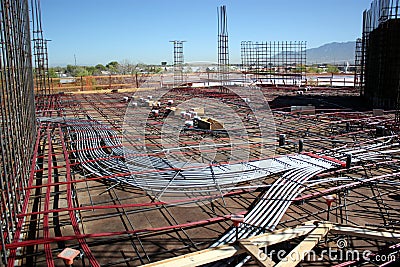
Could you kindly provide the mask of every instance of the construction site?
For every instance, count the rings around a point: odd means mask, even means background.
[[[165,41],[172,47],[173,73],[144,74],[81,78],[66,86],[51,79],[48,74],[48,50],[42,27],[40,0],[1,0],[1,96],[1,159],[0,163],[1,205],[1,266],[297,266],[398,266],[400,261],[400,93],[400,1],[374,0],[363,15],[363,33],[355,48],[356,72],[351,80],[330,78],[311,84],[312,77],[305,73],[307,41],[273,41],[258,40],[241,42],[241,68],[231,69],[229,58],[227,6],[219,7],[215,25],[218,30],[218,61],[212,73],[201,65],[196,72],[185,72],[184,40]]]

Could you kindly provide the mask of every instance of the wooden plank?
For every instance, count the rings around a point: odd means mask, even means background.
[[[246,239],[240,240],[240,244],[253,258],[260,266],[265,266],[269,267],[271,266],[275,266],[275,262],[265,254],[260,254],[263,250],[261,249],[272,245],[290,240],[308,234],[312,231],[317,227],[314,221],[310,221],[294,228],[286,228],[282,229],[269,233],[260,235]]]
[[[275,266],[282,267],[295,266],[304,259],[308,251],[312,250],[325,235],[329,232],[336,235],[347,235],[361,237],[363,238],[397,242],[400,238],[400,231],[394,231],[382,230],[377,228],[353,226],[334,224],[327,222],[310,221],[294,228],[284,228],[273,232],[252,237],[247,239],[239,240],[239,244],[231,244],[203,250],[176,257],[153,263],[148,264],[143,266],[161,266],[165,267],[190,266],[197,266],[224,259],[247,252],[250,255],[262,266]],[[264,254],[260,254],[263,248],[299,237],[306,235],[308,236],[299,244],[283,259],[277,264]]]
[[[384,230],[378,228],[364,227],[357,226],[335,225],[334,226],[331,231],[332,234],[341,235],[347,235],[359,237],[369,239],[398,242],[400,238],[400,231]]]
[[[286,241],[298,237],[308,234],[317,227],[314,221],[310,221],[294,228],[288,228],[277,230],[273,232],[256,236],[246,239],[240,240],[240,246],[237,244],[224,245],[199,251],[168,259],[144,265],[148,267],[153,266],[173,267],[182,266],[197,266],[227,258],[247,252],[254,256],[258,257],[258,254],[261,248]],[[264,260],[261,264],[265,266],[271,266],[276,265],[270,258],[263,257]]]
[[[259,253],[262,252],[257,245],[247,242],[245,241],[247,240],[241,240],[243,241],[239,241],[239,244],[247,251],[249,255],[251,255],[254,260],[261,266],[270,267],[274,266],[276,263],[270,258],[267,255]]]
[[[294,228],[286,228],[277,230],[270,233],[263,234],[248,238],[246,241],[254,244],[261,248],[279,243],[292,239],[303,236],[308,234],[317,227],[314,221],[310,221]]]
[[[321,223],[317,228],[310,232],[304,240],[298,245],[283,259],[275,267],[284,267],[295,266],[302,261],[307,254],[308,251],[312,250],[327,233],[332,229],[333,225],[330,223]]]
[[[176,257],[144,265],[142,266],[151,267],[157,266],[168,267],[178,267],[176,266],[183,267],[191,267],[201,265],[212,262],[231,257],[245,252],[239,245],[232,244],[230,245],[225,245],[213,248],[211,248],[191,253]]]

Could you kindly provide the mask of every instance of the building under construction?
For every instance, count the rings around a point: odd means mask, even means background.
[[[369,10],[364,11],[363,16],[363,30],[362,49],[363,53],[364,79],[365,84],[362,92],[374,107],[392,109],[398,108],[398,104],[400,97],[399,93],[400,85],[400,10],[400,6],[398,1],[390,1],[374,0]]]
[[[397,266],[399,261],[400,215],[400,196],[399,171],[400,146],[394,111],[372,110],[359,99],[359,90],[355,87],[307,86],[302,79],[302,69],[291,70],[287,62],[279,56],[285,54],[300,63],[305,61],[305,54],[279,47],[273,62],[266,53],[253,57],[254,46],[241,55],[250,63],[241,70],[229,69],[226,7],[221,8],[218,19],[223,20],[219,42],[221,62],[217,72],[206,71],[182,75],[183,49],[179,49],[175,72],[161,76],[117,77],[97,90],[86,91],[82,81],[74,90],[54,90],[47,74],[47,50],[40,23],[40,1],[31,1],[32,29],[27,0],[1,0],[1,170],[1,264],[9,266],[238,266]],[[262,43],[260,50],[270,49],[272,43]],[[294,43],[295,48],[303,51],[305,43]],[[35,66],[34,78],[31,61]]]

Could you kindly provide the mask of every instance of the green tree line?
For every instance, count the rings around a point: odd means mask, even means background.
[[[112,61],[105,65],[99,64],[92,66],[82,66],[68,65],[65,67],[52,67],[48,69],[48,74],[50,78],[57,78],[61,76],[59,75],[65,74],[68,76],[78,77],[85,76],[95,76],[107,74],[116,75],[126,75],[133,74],[141,72],[153,73],[157,73],[162,72],[163,68],[156,66],[149,65],[143,64],[133,64],[127,61],[120,62]]]

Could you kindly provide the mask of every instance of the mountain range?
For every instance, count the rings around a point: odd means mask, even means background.
[[[307,64],[334,63],[338,64],[339,63],[343,63],[348,61],[350,64],[354,63],[355,57],[355,52],[356,42],[352,41],[347,42],[336,42],[328,43],[316,48],[307,49],[306,52]]]

